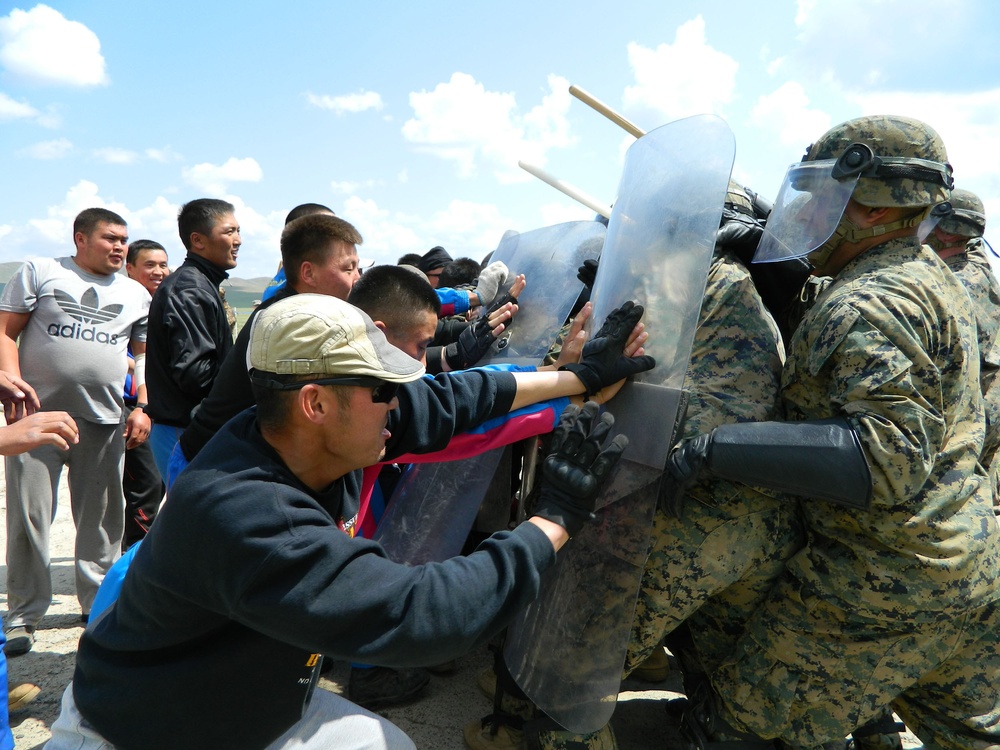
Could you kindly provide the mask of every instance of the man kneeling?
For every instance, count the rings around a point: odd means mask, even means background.
[[[389,453],[434,449],[454,433],[531,399],[585,390],[575,372],[517,374],[475,371],[440,379],[422,378],[424,366],[390,345],[365,314],[335,297],[301,294],[275,304],[256,317],[247,357],[257,405],[234,418],[208,443],[180,478],[133,562],[117,602],[90,623],[81,640],[73,682],[67,688],[48,748],[145,748],[413,748],[412,742],[396,726],[332,693],[316,689],[322,653],[339,659],[397,666],[420,666],[450,660],[490,638],[537,595],[541,574],[554,563],[556,551],[591,518],[599,487],[627,444],[621,435],[602,448],[613,422],[607,413],[598,419],[596,403],[567,409],[556,430],[537,514],[515,530],[494,535],[468,557],[416,567],[389,562],[379,544],[351,536],[360,491],[361,469]],[[652,365],[652,360],[622,362],[604,353],[583,377],[595,387]]]

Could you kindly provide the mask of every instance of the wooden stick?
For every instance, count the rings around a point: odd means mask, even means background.
[[[645,131],[584,90],[574,85],[570,85],[569,91],[572,95],[595,110],[603,115],[629,133],[638,139],[645,135]]]
[[[541,168],[523,161],[519,161],[518,166],[573,199],[609,220],[611,216],[611,208],[600,203],[594,198],[571,185],[555,177]]]

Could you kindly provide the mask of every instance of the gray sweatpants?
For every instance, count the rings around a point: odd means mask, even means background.
[[[82,612],[88,614],[102,578],[119,555],[124,523],[124,502],[122,479],[125,445],[122,425],[101,425],[79,420],[80,441],[66,452],[49,445],[5,459],[7,498],[7,585],[9,613],[4,623],[6,628],[21,626],[36,627],[52,601],[49,546],[50,530],[57,508],[57,491],[63,466],[67,467],[72,515],[76,527],[75,562],[76,589]]]
[[[317,688],[302,718],[269,746],[266,750],[327,750],[332,747],[341,750],[415,750],[415,746],[403,731],[383,717],[372,713],[336,694]],[[60,713],[51,728],[52,736],[43,750],[114,750],[114,746],[94,730],[80,714],[73,699],[71,682],[63,694]]]

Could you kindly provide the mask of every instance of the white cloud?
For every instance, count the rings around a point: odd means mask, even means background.
[[[307,102],[316,107],[332,111],[339,115],[347,113],[357,113],[373,109],[382,110],[384,106],[381,96],[376,92],[362,91],[357,93],[335,96],[306,93]]]
[[[369,179],[361,182],[351,181],[331,181],[330,186],[333,191],[342,194],[354,194],[363,189],[370,189],[380,184],[379,180]]]
[[[627,46],[629,62],[636,81],[635,85],[626,87],[623,96],[624,106],[653,110],[662,115],[665,122],[692,115],[710,113],[721,114],[725,106],[732,100],[735,90],[735,79],[739,64],[730,56],[706,44],[704,19],[700,15],[678,27],[673,44],[662,43],[654,50],[632,42]]]
[[[129,212],[125,217],[129,225],[130,240],[143,239],[152,239],[164,245],[167,249],[171,267],[175,267],[182,262],[184,255],[177,228],[177,216],[180,205],[172,203],[162,196],[158,196],[149,206]]]
[[[144,152],[145,156],[152,161],[163,163],[174,162],[183,158],[169,146],[164,148],[147,148]]]
[[[106,85],[108,80],[105,70],[105,61],[100,51],[100,41],[95,33],[81,23],[67,20],[60,12],[40,3],[28,11],[13,9],[8,16],[0,18],[0,65],[14,78],[28,83],[79,86]]]
[[[7,262],[32,257],[55,257],[73,254],[72,227],[73,221],[79,212],[86,208],[100,206],[116,212],[128,218],[128,214],[123,204],[102,197],[96,184],[87,180],[81,180],[69,189],[60,203],[48,207],[43,218],[28,219],[23,225],[11,227],[4,238],[0,260]]]
[[[550,226],[571,221],[592,220],[595,212],[568,198],[561,202],[548,203],[538,207],[538,212],[541,219],[541,226]],[[499,236],[496,243],[499,244]]]
[[[97,148],[92,151],[94,157],[100,161],[111,164],[127,165],[135,163],[139,157],[139,153],[125,149],[114,147],[105,147],[101,148]]]
[[[830,128],[833,123],[830,114],[810,107],[810,101],[803,86],[796,82],[787,82],[771,93],[760,96],[751,111],[750,119],[753,124],[765,130],[776,133],[781,143],[793,146],[803,146]]]
[[[808,21],[811,14],[815,9],[816,5],[816,0],[796,0],[797,12],[795,18],[795,24],[800,27],[805,25]]]
[[[516,167],[519,158],[544,166],[549,149],[569,147],[575,143],[566,115],[570,104],[567,79],[553,75],[548,76],[549,91],[538,104],[521,115],[514,92],[489,91],[469,74],[455,72],[447,83],[440,83],[431,91],[411,92],[409,100],[415,116],[404,123],[402,131],[405,138],[422,150],[456,163],[461,177],[473,177],[483,161],[489,166],[498,180],[504,183],[524,181],[528,177]]]
[[[0,122],[18,119],[26,119],[36,117],[40,114],[38,110],[24,102],[19,102],[0,91]]]
[[[410,252],[424,253],[434,245],[443,245],[453,257],[467,256],[479,260],[488,252],[496,248],[504,232],[514,225],[495,205],[453,200],[444,208],[425,215],[410,214],[383,209],[373,200],[352,196],[344,201],[342,215],[358,228],[365,240],[358,252],[363,259],[380,263],[395,263],[401,255]]]
[[[956,185],[979,192],[968,183],[996,185],[993,196],[1000,197],[1000,150],[992,147],[996,140],[998,123],[1000,123],[1000,87],[989,90],[965,93],[927,92],[882,92],[852,96],[853,100],[860,106],[863,114],[893,114],[911,117],[931,123],[944,140],[950,161],[955,170]],[[985,200],[992,196],[980,195]]]
[[[207,194],[219,195],[225,193],[232,182],[259,182],[263,176],[262,169],[255,159],[251,157],[240,159],[232,157],[220,166],[209,163],[201,163],[183,170],[183,176],[186,182]]]
[[[69,154],[73,149],[73,144],[66,138],[60,138],[54,140],[39,142],[18,151],[18,155],[23,155],[32,158],[43,160],[51,160],[63,158]]]

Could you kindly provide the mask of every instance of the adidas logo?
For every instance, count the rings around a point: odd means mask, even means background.
[[[92,287],[86,290],[79,301],[69,294],[59,289],[54,290],[54,297],[59,307],[68,315],[79,323],[60,325],[56,323],[50,324],[47,329],[48,334],[55,337],[76,339],[114,345],[118,343],[118,334],[110,334],[92,327],[85,327],[79,324],[103,324],[115,320],[124,308],[122,304],[111,304],[101,309],[96,290]]]

